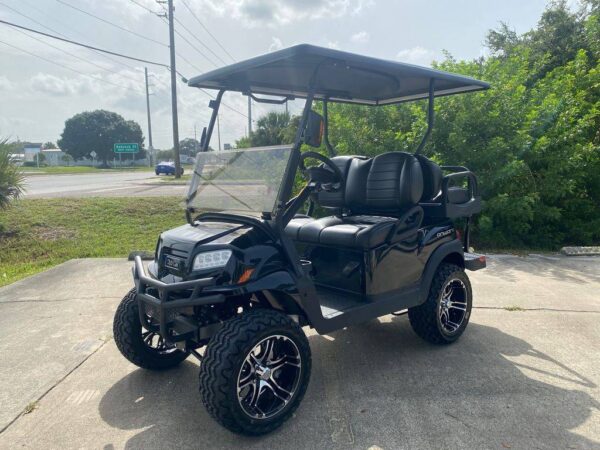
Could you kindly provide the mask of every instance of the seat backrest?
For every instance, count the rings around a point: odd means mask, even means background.
[[[417,159],[412,155],[401,152],[391,152],[382,154],[368,160],[355,159],[351,161],[346,180],[345,193],[345,207],[351,210],[353,214],[395,214],[418,203],[423,193],[423,177],[421,167]]]
[[[351,156],[337,156],[330,159],[340,170],[344,178],[341,188],[335,191],[329,191],[321,190],[318,194],[317,201],[320,206],[327,208],[345,208],[345,183],[348,177],[348,173],[351,161],[356,158],[361,159],[367,159],[363,157]]]
[[[443,177],[442,171],[439,165],[422,155],[414,155],[420,163],[423,175],[423,193],[420,202],[430,202],[439,195]]]

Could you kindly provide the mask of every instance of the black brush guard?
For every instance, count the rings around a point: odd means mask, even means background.
[[[170,283],[165,283],[148,276],[145,270],[140,255],[134,258],[133,276],[137,293],[136,298],[138,302],[140,321],[145,327],[154,327],[148,323],[147,310],[152,312],[151,317],[159,321],[158,331],[163,338],[173,343],[193,339],[197,341],[208,338],[211,332],[210,326],[200,328],[196,322],[184,316],[178,315],[176,311],[183,308],[223,303],[227,297],[223,294],[212,294],[202,295],[203,288],[215,285],[215,278],[204,278],[195,280]],[[147,292],[147,288],[151,288],[157,292],[158,296],[151,295]],[[171,298],[174,292],[178,294],[176,299]]]

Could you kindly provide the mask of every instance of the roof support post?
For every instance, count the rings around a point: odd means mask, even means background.
[[[435,83],[435,79],[431,77],[429,84],[428,108],[427,125],[427,129],[415,153],[416,154],[420,154],[424,147],[430,135],[434,122],[434,105]]]
[[[201,151],[205,152],[208,151],[211,138],[215,123],[217,119],[220,105],[222,97],[225,91],[221,89],[214,100],[210,100],[209,107],[213,109],[211,117],[206,134],[206,138],[205,138],[202,146]]]
[[[332,157],[336,156],[336,153],[334,149],[329,140],[329,129],[328,106],[328,101],[325,97],[323,100],[323,108],[324,130],[324,140],[329,156]]]

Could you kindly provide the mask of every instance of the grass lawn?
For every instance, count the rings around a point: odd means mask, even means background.
[[[16,202],[9,210],[0,212],[0,287],[73,258],[94,257],[125,257],[133,250],[153,251],[160,232],[185,223],[184,207],[181,199],[174,197],[158,197],[154,198],[86,198],[26,199]]]
[[[170,184],[184,185],[188,184],[191,178],[191,174],[187,173],[189,174],[184,174],[178,179],[174,178],[176,177],[171,175],[160,176],[160,181],[163,182]]]

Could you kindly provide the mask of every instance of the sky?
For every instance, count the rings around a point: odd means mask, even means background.
[[[188,78],[230,63],[301,43],[308,43],[387,59],[424,65],[443,58],[443,50],[459,59],[471,59],[487,54],[484,42],[487,31],[504,22],[520,34],[534,27],[547,4],[546,0],[426,0],[175,0],[177,69]],[[0,137],[33,142],[57,141],[68,118],[80,112],[101,109],[111,110],[139,123],[148,142],[143,63],[111,57],[0,24]],[[162,12],[162,6],[152,0],[0,0],[0,19],[121,53],[165,64],[169,63],[168,28],[164,20],[149,11]],[[150,77],[150,98],[154,148],[172,148],[170,76],[166,68],[148,66]],[[179,138],[192,137],[208,124],[209,111],[207,94],[178,81]],[[247,132],[247,99],[238,94],[228,93],[223,100],[230,108],[222,107],[220,115],[221,143],[233,143]],[[283,110],[282,106],[255,105],[253,119],[272,109]],[[301,104],[290,105],[292,112],[299,111]]]

